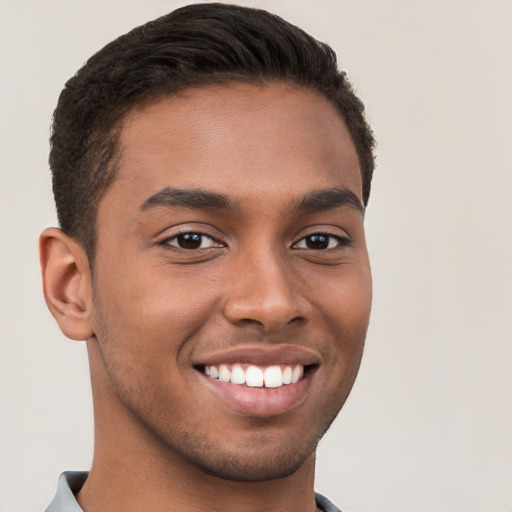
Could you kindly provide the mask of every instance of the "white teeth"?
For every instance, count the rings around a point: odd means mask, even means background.
[[[295,383],[298,382],[303,375],[303,367],[300,365],[296,365],[293,369],[292,373],[291,382],[291,383]]]
[[[275,388],[283,386],[283,377],[281,369],[279,366],[271,366],[265,369],[264,376],[265,387],[271,388]]]
[[[283,384],[290,384],[292,381],[292,368],[289,366],[285,367],[285,368],[283,372]]]
[[[220,381],[225,382],[230,382],[231,378],[231,373],[229,369],[225,364],[221,364],[219,367],[219,372],[218,370],[219,377],[218,377]]]
[[[263,373],[261,369],[255,366],[249,366],[246,371],[246,382],[247,386],[252,387],[263,387]]]
[[[234,364],[231,373],[231,383],[236,384],[244,384],[246,381],[246,374],[245,372],[239,364]]]
[[[304,365],[286,366],[283,369],[279,364],[261,368],[250,364],[245,371],[241,364],[235,364],[231,367],[225,363],[218,366],[212,365],[204,367],[204,373],[212,378],[217,379],[223,382],[241,385],[245,384],[250,387],[256,387],[277,388],[298,382],[304,375]]]

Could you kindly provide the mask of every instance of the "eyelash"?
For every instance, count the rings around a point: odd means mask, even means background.
[[[303,237],[297,242],[293,246],[293,248],[299,249],[319,251],[325,251],[335,249],[341,247],[351,246],[351,240],[346,237],[336,234],[321,232],[315,232],[317,233],[312,233]],[[302,242],[307,243],[307,239],[311,239],[316,238],[324,238],[328,240],[327,245],[324,249],[315,249],[311,247],[296,247]],[[334,240],[336,244],[335,246],[331,246],[331,241]]]
[[[161,245],[174,247],[179,250],[190,251],[205,249],[225,247],[225,245],[209,235],[204,233],[193,231],[187,231],[162,240]],[[351,245],[351,240],[345,237],[336,234],[321,232],[316,232],[303,237],[297,242],[292,245],[292,249],[301,250],[311,250],[321,252]],[[199,247],[179,247],[178,240],[181,237],[190,237],[192,243],[199,241]],[[327,247],[323,248],[315,248],[307,246],[307,239],[311,240],[317,238],[316,242],[323,243],[319,239],[323,238],[327,240]],[[202,247],[204,240],[209,240],[213,244],[208,247]],[[306,244],[306,247],[299,247],[300,242]],[[336,245],[331,246],[333,239]],[[172,244],[173,240],[178,243]]]
[[[179,250],[188,251],[198,250],[203,249],[208,249],[214,247],[224,247],[224,244],[218,241],[214,238],[207,234],[199,232],[193,231],[187,231],[175,235],[162,240],[161,245],[170,246],[175,248]],[[181,247],[172,243],[172,241],[177,241],[181,237],[188,237],[197,237],[191,242],[196,241],[198,237],[200,240],[200,246],[198,247],[189,248]],[[201,247],[206,239],[212,242],[212,245],[209,247]]]

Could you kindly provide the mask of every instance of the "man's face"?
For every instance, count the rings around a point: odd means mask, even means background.
[[[102,356],[100,372],[104,372],[115,397],[131,419],[167,451],[206,472],[228,479],[251,481],[282,477],[298,469],[313,453],[318,442],[346,400],[358,370],[370,312],[371,278],[361,214],[361,178],[356,152],[345,125],[331,104],[314,92],[280,84],[264,87],[238,84],[198,88],[134,110],[126,117],[121,134],[121,160],[117,179],[101,201],[98,213],[92,324]]]

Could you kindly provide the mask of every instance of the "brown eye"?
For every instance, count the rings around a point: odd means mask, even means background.
[[[308,249],[327,249],[329,246],[329,237],[325,235],[319,234],[315,234],[317,235],[312,235],[305,238],[305,242]]]
[[[316,234],[309,235],[301,239],[294,247],[300,249],[319,250],[324,250],[336,248],[350,243],[349,240],[342,237],[329,234],[321,233],[314,233]]]
[[[189,250],[194,250],[215,247],[222,247],[222,245],[209,236],[201,233],[189,232],[177,235],[171,238],[166,239],[164,243],[180,249]]]

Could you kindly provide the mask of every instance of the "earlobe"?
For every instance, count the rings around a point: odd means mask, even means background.
[[[92,302],[90,269],[85,251],[78,242],[58,228],[48,228],[41,234],[39,242],[40,256],[44,295],[46,303],[64,335],[75,340],[85,340],[94,335],[90,322]]]

